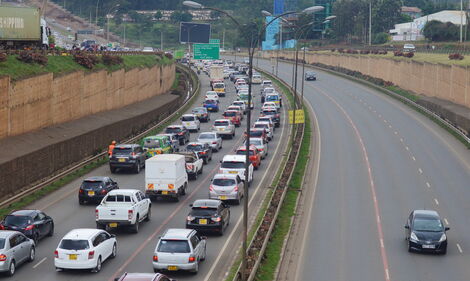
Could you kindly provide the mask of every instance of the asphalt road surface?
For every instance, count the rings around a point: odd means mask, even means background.
[[[207,198],[211,178],[216,172],[224,155],[233,153],[242,143],[243,134],[245,130],[246,118],[242,126],[236,129],[236,137],[232,140],[223,140],[223,148],[220,152],[214,153],[212,161],[205,165],[203,174],[195,181],[189,181],[189,192],[178,203],[157,201],[152,204],[152,221],[141,223],[138,235],[121,230],[116,231],[118,246],[117,258],[104,262],[101,272],[97,273],[92,273],[88,271],[68,271],[56,272],[54,265],[53,253],[62,237],[70,230],[76,228],[95,228],[94,205],[79,206],[77,197],[79,186],[84,178],[92,176],[110,176],[117,182],[121,188],[135,188],[144,190],[145,171],[139,174],[125,173],[111,174],[107,164],[74,181],[59,190],[40,200],[29,207],[43,210],[55,220],[55,233],[53,237],[43,239],[39,242],[35,260],[20,267],[14,276],[7,279],[20,281],[31,280],[39,281],[68,280],[112,280],[124,272],[153,272],[152,261],[153,252],[159,236],[168,228],[184,228],[186,217],[189,211],[189,204],[195,200]],[[173,273],[168,275],[179,280],[222,280],[230,263],[233,259],[235,250],[240,245],[242,222],[241,224],[242,204],[238,206],[232,206],[230,225],[223,237],[209,236],[207,247],[207,259],[199,266],[199,272],[196,276],[185,273]],[[286,140],[288,135],[285,112],[282,112],[280,128],[276,129],[274,138],[269,144],[269,154],[260,167],[254,174],[253,184],[250,188],[250,219],[252,220],[280,162],[278,156],[284,152]],[[215,119],[220,118],[223,111],[236,97],[235,90],[232,82],[226,81],[228,87],[227,96],[221,99],[221,112],[212,114],[210,123],[202,123],[200,132],[209,131]],[[194,106],[199,106],[203,101],[205,92],[209,89],[209,78],[203,73],[200,77],[203,85],[199,99]],[[255,95],[255,106],[252,123],[259,116],[260,106],[259,97]],[[198,133],[191,133],[191,142],[197,138]],[[259,87],[255,86],[254,93],[259,93]]]
[[[288,280],[341,281],[378,281],[382,280],[413,281],[457,281],[470,280],[470,204],[470,153],[465,147],[447,132],[420,114],[401,103],[370,88],[346,79],[317,70],[318,80],[305,82],[304,97],[314,110],[319,123],[320,155],[319,175],[313,202],[303,219],[307,234],[298,238],[300,245],[296,269]],[[407,217],[413,209],[432,209],[438,211],[447,226],[451,228],[448,234],[448,251],[446,256],[410,253],[406,249],[404,226]],[[292,83],[292,64],[279,62],[278,75],[288,83]],[[274,69],[268,60],[255,60],[254,64],[270,72]],[[299,65],[298,89],[301,89],[302,77]]]

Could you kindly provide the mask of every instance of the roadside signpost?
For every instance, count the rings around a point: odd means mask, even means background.
[[[295,124],[303,124],[305,121],[304,110],[295,110]],[[294,110],[289,110],[289,124],[293,124],[294,122]]]
[[[176,50],[174,54],[174,58],[176,59],[180,59],[184,57],[184,50]]]
[[[220,57],[220,48],[219,44],[194,44],[193,47],[193,51],[194,59],[197,60],[218,60]]]
[[[220,39],[209,39],[209,43],[212,44],[219,44],[220,46]]]

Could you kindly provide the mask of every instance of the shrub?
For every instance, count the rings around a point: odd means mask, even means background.
[[[169,59],[173,59],[173,55],[170,53],[165,53],[165,56]]]
[[[47,65],[48,61],[48,60],[47,56],[46,56],[41,53],[32,53],[32,58],[33,62],[43,65]]]
[[[5,62],[7,59],[7,54],[5,53],[0,53],[0,62]]]
[[[375,44],[382,44],[386,43],[389,39],[389,34],[388,34],[384,32],[380,32],[380,33],[375,34],[372,39],[372,43]]]
[[[360,50],[360,54],[369,54],[372,52],[369,50]]]
[[[389,53],[385,50],[380,50],[379,49],[378,54],[382,55],[386,55]]]
[[[394,56],[403,56],[404,55],[403,52],[398,50],[399,51],[394,51]]]
[[[118,65],[123,63],[123,61],[122,57],[115,55],[104,54],[102,57],[102,60],[103,64],[108,65],[106,66]]]
[[[333,47],[333,49],[331,49],[331,52],[335,52],[336,51]]]
[[[344,53],[344,49],[342,48],[338,48],[338,52],[340,53]]]
[[[82,52],[78,53],[77,52],[74,56],[74,61],[79,64],[89,69],[92,69],[99,61],[99,59],[94,55],[89,54]]]
[[[411,58],[414,56],[414,52],[407,52],[403,54],[404,57]]]
[[[346,51],[346,53],[351,54],[359,54],[359,52],[357,50],[349,49]]]
[[[374,54],[379,54],[379,50],[373,49],[375,50],[371,50],[371,53]]]
[[[48,59],[46,56],[40,53],[34,53],[30,51],[21,51],[18,56],[17,59],[25,63],[37,63],[43,65],[47,65]]]
[[[449,59],[452,60],[463,60],[464,58],[464,56],[458,53],[452,53],[454,54],[449,54]]]

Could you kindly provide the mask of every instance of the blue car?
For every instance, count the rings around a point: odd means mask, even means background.
[[[219,110],[219,105],[217,101],[213,100],[206,100],[205,102],[204,100],[203,107],[204,107],[209,111],[214,112],[218,112]]]

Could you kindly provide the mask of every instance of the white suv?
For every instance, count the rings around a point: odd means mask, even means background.
[[[196,115],[192,114],[183,114],[181,118],[182,125],[191,131],[199,131],[200,129],[200,122]]]
[[[233,123],[230,120],[226,119],[219,119],[215,120],[212,130],[216,132],[221,136],[225,136],[231,139],[235,136],[235,127]]]
[[[197,231],[189,229],[168,229],[161,237],[158,242],[154,251],[153,262],[153,267],[155,272],[162,271],[162,270],[175,271],[181,270],[190,271],[196,274],[199,270],[199,262],[205,260],[206,256],[206,237],[200,236]]]
[[[54,261],[55,268],[59,270],[66,269],[90,269],[96,272],[100,272],[102,264],[106,259],[115,257],[117,253],[117,242],[115,236],[103,230],[95,229],[74,229],[69,232],[63,237],[54,253],[55,256]]]

